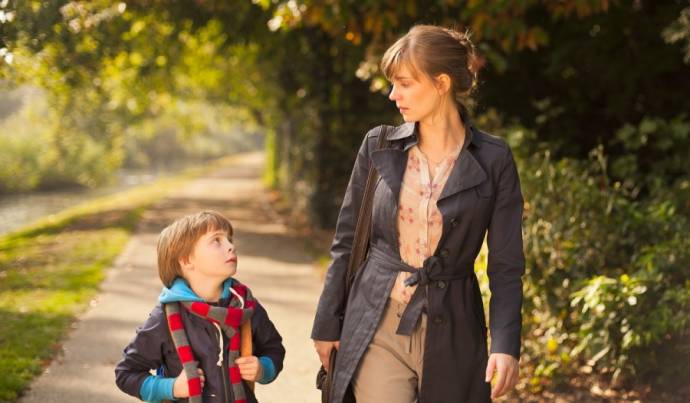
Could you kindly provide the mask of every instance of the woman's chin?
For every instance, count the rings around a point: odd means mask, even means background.
[[[414,122],[416,122],[416,119],[412,116],[408,114],[402,114],[402,116],[403,120],[407,123]]]

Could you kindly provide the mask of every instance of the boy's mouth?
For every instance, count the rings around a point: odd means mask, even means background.
[[[232,262],[236,263],[237,262],[237,258],[235,257],[231,257],[233,258],[228,258],[230,259],[226,260],[226,263],[230,263]]]

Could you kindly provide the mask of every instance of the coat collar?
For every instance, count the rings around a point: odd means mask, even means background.
[[[392,133],[388,135],[388,140],[391,141],[405,140],[403,146],[403,150],[406,151],[411,147],[418,143],[419,134],[418,122],[409,122],[396,127]],[[461,106],[459,113],[463,123],[468,130],[466,130],[467,138],[462,149],[468,148],[466,147],[471,144],[477,147],[481,147],[481,141],[479,137],[476,133],[477,130],[472,121],[469,113],[465,106]]]
[[[373,151],[371,157],[373,164],[384,181],[392,191],[396,201],[399,200],[399,193],[407,161],[407,150],[418,143],[418,123],[406,123],[397,127],[388,136],[390,147]],[[440,196],[439,200],[448,197],[461,191],[477,185],[486,180],[488,176],[471,151],[470,146],[478,148],[481,146],[481,139],[466,110],[463,106],[459,112],[466,127],[466,137],[463,147]]]

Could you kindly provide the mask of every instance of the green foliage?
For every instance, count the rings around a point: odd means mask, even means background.
[[[22,191],[35,188],[38,184],[43,173],[47,168],[41,160],[41,156],[45,153],[47,148],[41,140],[41,135],[35,132],[26,137],[18,137],[12,128],[13,124],[5,124],[3,127],[3,134],[0,135],[0,158],[0,192],[15,191]],[[36,125],[30,129],[37,130]]]
[[[685,114],[667,120],[646,116],[638,125],[626,124],[616,132],[611,144],[621,150],[611,158],[610,176],[622,182],[622,186],[628,189],[633,197],[648,197],[659,198],[661,193],[683,215],[690,216],[690,184],[688,180],[690,176],[690,122]],[[675,191],[668,191],[669,187]]]
[[[684,60],[685,64],[690,64],[690,6],[683,9],[677,20],[666,28],[663,32],[663,38],[667,43],[685,42],[684,49],[685,53]]]
[[[549,38],[549,43],[530,51],[512,52],[496,51],[503,60],[499,65],[489,59],[481,73],[482,82],[478,92],[479,103],[498,109],[507,121],[515,121],[535,132],[539,140],[548,141],[555,155],[586,158],[588,151],[602,143],[611,157],[630,152],[614,147],[615,137],[611,135],[626,124],[637,126],[649,115],[670,121],[681,112],[690,110],[690,100],[677,88],[690,88],[690,65],[683,59],[687,57],[687,3],[680,1],[663,2],[644,0],[635,2],[611,1],[605,11],[580,15],[575,18],[556,18],[547,4],[530,6],[530,14]],[[662,159],[666,156],[662,153],[646,154],[638,158]],[[547,2],[554,5],[562,2]]]
[[[210,14],[200,21],[180,16],[175,8],[145,9],[134,3],[52,1],[48,2],[3,2],[3,16],[10,12],[13,17],[0,23],[5,33],[4,56],[11,55],[11,63],[0,64],[0,77],[6,78],[5,86],[12,87],[23,83],[41,88],[48,104],[26,105],[41,110],[34,116],[9,116],[10,122],[1,122],[0,141],[8,147],[0,151],[0,159],[8,161],[0,169],[0,177],[7,178],[0,191],[4,192],[71,185],[94,186],[107,182],[124,163],[135,166],[150,165],[163,159],[214,158],[223,153],[255,147],[260,139],[253,136],[241,142],[238,134],[256,130],[257,111],[268,109],[271,98],[261,91],[273,88],[270,84],[260,87],[247,84],[263,82],[255,70],[256,45],[247,43],[243,38],[233,38],[236,19],[218,20],[220,13]],[[239,3],[222,7],[228,13],[254,6]],[[22,164],[21,176],[16,174],[18,164]],[[253,17],[252,12],[237,15]],[[32,146],[40,140],[40,147]]]
[[[611,161],[605,156],[601,147],[592,151],[588,160],[554,159],[549,151],[536,151],[529,143],[535,136],[523,130],[514,130],[511,137],[520,139],[522,146],[517,148],[523,191],[526,196],[525,245],[528,272],[525,288],[525,358],[533,368],[531,386],[538,390],[553,378],[558,380],[579,370],[587,372],[594,370],[618,382],[637,376],[655,380],[676,370],[688,374],[689,367],[676,357],[686,347],[684,339],[690,331],[690,244],[686,236],[690,220],[683,208],[688,199],[675,196],[676,189],[662,181],[654,186],[654,192],[641,197],[638,178],[648,179],[656,174],[675,169],[674,157],[685,152],[687,122],[680,119],[669,121],[649,119],[659,127],[674,127],[685,135],[675,136],[677,148],[667,150],[670,159],[659,161],[650,171],[642,172],[630,167],[625,176],[627,181],[615,181],[610,173]],[[620,139],[627,138],[629,146],[639,143],[626,136],[631,129],[626,127],[617,132]],[[677,174],[676,182],[687,184],[690,175],[686,170]]]
[[[91,186],[103,183],[110,179],[114,170],[119,166],[121,155],[118,147],[110,148],[105,144],[82,132],[62,126],[60,121],[40,96],[34,96],[15,113],[0,123],[0,192],[25,191],[40,187],[54,187],[63,184],[75,184],[83,186]]]

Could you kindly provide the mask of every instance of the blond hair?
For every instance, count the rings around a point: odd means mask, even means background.
[[[477,77],[474,46],[471,41],[469,33],[463,33],[452,29],[429,25],[417,25],[387,49],[382,58],[381,69],[388,80],[392,80],[399,69],[403,66],[408,67],[415,76],[420,71],[433,80],[440,74],[446,74],[451,78],[452,88],[452,93],[456,102],[460,103],[463,98],[469,95],[476,87]]]
[[[166,287],[170,287],[177,276],[182,278],[182,269],[179,260],[190,256],[197,241],[204,235],[210,231],[226,231],[230,239],[233,235],[233,228],[229,220],[221,214],[215,211],[203,211],[198,213],[185,216],[175,221],[164,229],[159,235],[157,244],[158,266],[159,277]]]

